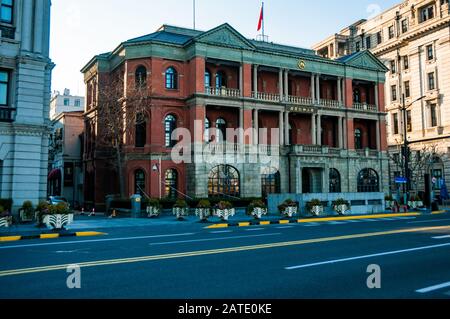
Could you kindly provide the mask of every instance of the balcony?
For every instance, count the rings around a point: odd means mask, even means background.
[[[308,97],[293,96],[289,96],[288,99],[289,103],[301,105],[314,105],[312,98]]]
[[[260,92],[252,92],[252,97],[256,99],[265,101],[274,102],[280,102],[281,100],[281,98],[279,94],[266,93]]]
[[[4,107],[0,107],[0,122],[8,122],[10,123],[14,121],[15,120],[15,116],[16,110],[15,108]]]
[[[320,105],[324,107],[333,108],[341,108],[342,105],[341,105],[340,101],[336,100],[320,99]]]
[[[354,103],[353,105],[353,109],[361,111],[372,112],[378,112],[378,107],[375,105],[364,103]]]
[[[360,149],[356,150],[357,155],[361,157],[368,157],[366,158],[373,157],[378,157],[379,153],[379,151],[377,150],[375,150],[367,148],[365,149]]]
[[[241,93],[239,89],[225,88],[226,87],[221,88],[211,87],[206,87],[205,89],[205,93],[208,95],[215,96],[228,97],[237,98],[241,97]]]
[[[316,155],[329,155],[339,157],[341,156],[343,150],[339,148],[333,148],[328,146],[314,145],[292,145],[291,148],[291,152],[296,155],[303,155],[307,154]]]

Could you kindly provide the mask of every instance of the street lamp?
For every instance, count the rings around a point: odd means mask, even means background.
[[[162,160],[160,157],[159,162],[159,164],[154,164],[152,167],[153,172],[158,172],[159,176],[159,198],[162,199],[162,192],[161,188],[162,184],[161,175],[161,164]]]
[[[406,180],[404,196],[405,204],[406,206],[407,202],[410,188],[409,164],[409,154],[410,156],[409,146],[410,142],[408,140],[407,135],[408,131],[407,126],[407,110],[415,103],[425,98],[427,96],[423,96],[417,99],[412,102],[406,107],[405,94],[402,94],[402,105],[400,109],[403,113],[403,118],[404,140],[403,146],[404,164],[404,176]]]

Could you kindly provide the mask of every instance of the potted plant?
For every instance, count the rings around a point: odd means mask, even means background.
[[[287,199],[286,201],[281,204],[278,208],[281,214],[287,217],[291,218],[298,213],[298,203],[297,203],[290,199]]]
[[[264,216],[268,214],[268,210],[266,205],[265,204],[262,200],[255,200],[251,202],[248,208],[248,214],[253,216],[256,219],[261,219],[263,215]]]
[[[340,215],[344,215],[345,214],[349,211],[351,207],[349,202],[344,199],[340,198],[333,202],[333,207],[334,211]]]
[[[216,206],[215,211],[215,215],[220,218],[224,221],[228,221],[229,217],[231,217],[235,215],[235,210],[230,202],[226,201],[220,201]]]
[[[2,206],[0,206],[0,227],[9,227],[12,223],[12,217],[9,211]]]
[[[23,222],[29,222],[33,220],[34,210],[33,205],[31,201],[25,201],[19,211],[20,219]]]
[[[186,201],[181,199],[180,199],[178,200],[177,200],[173,207],[173,213],[177,218],[179,220],[184,220],[184,216],[188,216],[189,212],[189,208]]]
[[[385,198],[386,207],[387,209],[391,209],[393,208],[395,203],[394,204],[394,200],[392,196],[393,195],[386,195]]]
[[[41,213],[42,218],[42,222],[49,228],[53,228],[55,230],[62,230],[73,222],[73,214],[66,203],[59,203],[56,205],[48,205],[47,207],[43,206],[43,210]]]
[[[208,219],[211,215],[211,204],[209,200],[205,199],[201,200],[200,200],[195,210],[195,214],[199,217],[201,222],[207,222]]]
[[[159,200],[157,199],[150,199],[148,203],[146,211],[149,218],[159,217],[161,213],[161,204]]]
[[[415,209],[422,208],[424,205],[422,200],[417,194],[416,196],[412,198],[412,200],[408,202],[408,206],[413,209]]]
[[[318,215],[323,214],[324,208],[322,202],[318,199],[312,199],[311,201],[307,202],[307,209],[311,214],[315,216],[320,216]]]

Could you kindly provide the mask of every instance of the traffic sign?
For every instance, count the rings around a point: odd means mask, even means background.
[[[406,179],[408,178],[400,177],[396,177],[395,179],[395,183],[398,184],[406,184],[408,180]]]

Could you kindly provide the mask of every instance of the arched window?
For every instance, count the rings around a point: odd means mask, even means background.
[[[173,147],[176,145],[176,141],[172,139],[172,134],[175,130],[177,125],[177,120],[175,116],[173,115],[167,115],[165,119],[165,146],[168,147]]]
[[[341,191],[341,177],[339,171],[335,169],[330,169],[329,175],[330,193],[340,193]]]
[[[146,190],[146,179],[145,172],[141,169],[137,169],[139,170],[136,170],[134,175],[135,183],[135,194],[138,194],[142,196],[145,194]]]
[[[227,125],[226,121],[222,118],[218,118],[216,121],[216,142],[218,143],[222,143],[226,141],[226,135]]]
[[[227,82],[226,75],[224,72],[220,71],[216,73],[216,88],[220,88],[225,87],[227,86]]]
[[[379,182],[379,177],[377,173],[377,172],[372,169],[364,169],[358,174],[358,178],[357,183],[358,192],[362,193],[373,192],[378,192],[380,191]]]
[[[207,118],[205,118],[205,123],[204,140],[205,142],[209,142],[210,140],[210,120]]]
[[[147,82],[147,69],[143,66],[139,66],[141,67],[138,67],[135,74],[135,78],[136,88],[142,88],[146,86]]]
[[[354,134],[355,142],[355,149],[359,150],[363,148],[362,145],[362,133],[360,129],[356,129]]]
[[[135,147],[141,148],[145,146],[146,144],[146,139],[147,129],[146,131],[147,122],[144,115],[141,114],[136,117],[135,134]]]
[[[209,174],[208,191],[210,197],[225,197],[229,196],[234,197],[240,197],[240,178],[239,173],[237,169],[231,166],[227,165],[219,165],[212,169]]]
[[[211,86],[211,74],[209,70],[206,70],[205,73],[205,87],[208,88]]]
[[[261,182],[262,182],[262,195],[265,199],[270,194],[278,194],[281,192],[280,187],[281,183],[280,182],[280,173],[274,169],[271,169],[267,174],[263,174]]]
[[[359,88],[357,88],[353,90],[353,102],[356,103],[361,103],[361,92]]]
[[[170,169],[166,171],[165,178],[165,194],[168,198],[172,199],[176,199],[178,196],[178,175],[177,171],[173,169]]]
[[[171,67],[166,70],[165,77],[166,82],[165,85],[166,89],[176,89],[178,88],[178,84],[177,82],[178,78],[177,71],[172,67]]]

